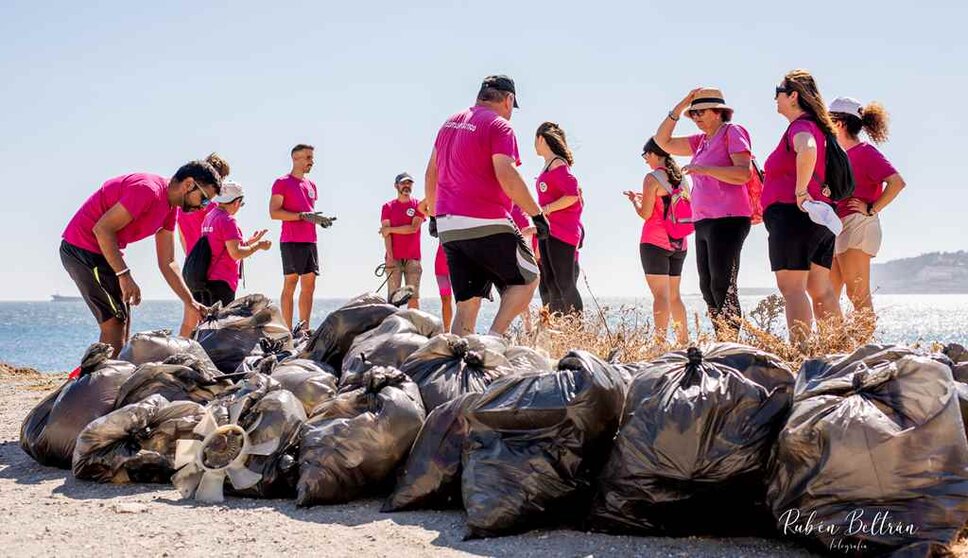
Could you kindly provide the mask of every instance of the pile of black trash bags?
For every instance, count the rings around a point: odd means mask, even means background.
[[[953,344],[935,353],[892,345],[868,345],[849,355],[834,355],[807,361],[795,372],[778,357],[744,345],[722,343],[671,352],[649,362],[616,364],[576,349],[557,361],[492,336],[457,337],[443,332],[439,319],[418,310],[400,309],[374,294],[363,294],[330,314],[310,336],[287,332],[277,306],[260,294],[241,298],[203,322],[190,340],[160,330],[135,335],[114,361],[108,345],[91,345],[76,375],[44,400],[26,417],[21,430],[21,447],[41,464],[71,469],[76,478],[102,482],[174,483],[184,497],[217,502],[226,494],[260,498],[294,498],[299,506],[339,504],[362,497],[385,497],[382,511],[463,508],[469,537],[492,537],[535,529],[560,527],[621,534],[668,536],[765,536],[795,539],[822,551],[838,554],[927,556],[944,551],[968,522],[968,350]]]

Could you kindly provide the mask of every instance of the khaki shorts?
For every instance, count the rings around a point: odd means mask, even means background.
[[[418,260],[394,260],[394,267],[385,269],[389,275],[387,283],[388,289],[388,296],[400,288],[403,282],[414,289],[414,298],[419,298],[419,289],[422,272],[421,262]]]
[[[854,213],[843,218],[844,229],[836,239],[835,246],[835,254],[841,254],[850,249],[860,250],[873,257],[878,254],[882,239],[882,231],[878,215],[870,216],[858,213]]]

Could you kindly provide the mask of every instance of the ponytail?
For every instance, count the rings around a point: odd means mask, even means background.
[[[871,102],[861,110],[861,122],[863,129],[871,140],[876,144],[880,144],[888,140],[888,128],[889,116],[882,104],[875,102]]]
[[[678,187],[682,182],[683,177],[681,169],[678,164],[670,154],[664,150],[655,142],[654,138],[650,138],[643,148],[643,154],[648,153],[654,154],[662,158],[668,179],[673,186]]]
[[[565,133],[558,124],[551,122],[544,122],[538,128],[536,134],[544,139],[552,152],[557,156],[565,160],[569,166],[573,166],[574,162],[573,154],[567,144]]]
[[[223,180],[230,174],[230,166],[221,156],[214,152],[213,152],[204,160],[213,166]]]

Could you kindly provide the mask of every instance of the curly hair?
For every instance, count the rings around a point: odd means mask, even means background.
[[[682,182],[682,172],[679,166],[670,154],[664,150],[658,145],[653,137],[647,141],[643,148],[643,154],[650,153],[654,154],[662,158],[665,169],[670,183],[674,186],[679,186]]]
[[[213,152],[206,157],[205,161],[212,165],[219,174],[222,179],[224,179],[229,176],[230,170],[230,165],[220,155],[215,152]]]
[[[844,124],[847,132],[855,140],[863,130],[875,144],[881,144],[887,141],[889,133],[888,132],[889,116],[883,105],[875,101],[860,109],[861,117],[852,114],[840,113],[830,113],[833,119]]]
[[[573,154],[567,144],[565,133],[557,123],[551,122],[544,122],[537,129],[536,136],[544,138],[552,152],[566,161],[569,166],[574,165],[574,159]]]
[[[797,101],[800,108],[811,116],[826,134],[834,134],[834,125],[829,113],[813,77],[806,69],[795,69],[785,75],[782,86],[798,93]]]

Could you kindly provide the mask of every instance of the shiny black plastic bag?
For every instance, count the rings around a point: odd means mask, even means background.
[[[214,374],[219,372],[202,346],[196,340],[172,335],[170,330],[162,329],[150,331],[134,333],[121,351],[117,359],[133,363],[137,366],[151,362],[161,362],[174,355],[187,353],[197,357],[204,367]]]
[[[425,417],[417,386],[403,373],[395,369],[378,367],[362,373],[357,384],[344,386],[336,397],[318,406],[301,433],[297,506],[344,503],[364,494],[380,492],[393,480],[395,470],[407,456]]]
[[[780,435],[770,481],[768,496],[779,529],[788,536],[801,536],[821,548],[859,547],[861,555],[876,555],[896,551],[922,555],[926,547],[948,545],[968,521],[968,448],[949,367],[904,347],[868,345],[847,356],[841,355],[805,361],[798,376],[792,413]],[[812,525],[831,525],[839,529],[835,534],[826,528],[805,532],[808,516]],[[850,532],[863,525],[864,530]]]
[[[473,335],[462,338],[452,334],[442,334],[433,338],[410,356],[401,367],[401,371],[408,375],[419,387],[425,409],[431,413],[436,407],[467,393],[482,393],[492,381],[512,372],[511,363],[505,356],[508,350],[508,343],[499,337]]]
[[[217,368],[224,373],[232,373],[236,371],[246,356],[260,352],[260,343],[263,339],[280,340],[287,349],[292,349],[292,335],[284,323],[280,308],[262,294],[252,294],[235,300],[225,308],[220,308],[201,322],[192,335],[205,350]]]
[[[232,387],[233,383],[210,371],[207,365],[191,354],[182,354],[173,356],[160,363],[148,363],[140,366],[130,375],[119,389],[115,408],[120,408],[140,401],[152,395],[160,395],[170,402],[186,400],[198,403],[207,403],[223,392]]]
[[[593,482],[600,469],[619,424],[623,399],[621,371],[586,352],[572,351],[559,361],[555,372],[507,376],[494,382],[466,413],[471,427],[463,454],[462,495],[470,537],[483,537],[518,532],[542,526],[579,523],[585,516]]]
[[[443,509],[461,506],[461,479],[463,447],[469,432],[469,426],[464,414],[467,408],[475,404],[481,393],[468,393],[438,406],[429,414],[414,443],[406,462],[399,476],[394,490],[384,503],[381,511],[387,512],[426,508]]]
[[[113,409],[121,386],[135,370],[135,366],[129,362],[110,360],[113,350],[108,344],[96,343],[88,348],[81,362],[79,378],[70,379],[40,402],[24,419],[20,432],[20,445],[25,452],[41,464],[69,469],[77,437],[89,422],[106,414]]]
[[[342,362],[354,340],[357,336],[377,327],[389,316],[397,312],[398,308],[388,303],[381,296],[371,293],[366,293],[351,300],[342,307],[329,314],[315,331],[299,357],[330,365],[338,374],[341,370]]]
[[[170,402],[160,395],[153,395],[139,402],[125,406],[89,423],[79,435],[73,456],[72,471],[76,478],[101,482],[120,483],[136,482],[141,483],[167,483],[174,472],[174,461],[177,439],[188,438],[202,417],[203,406],[189,401]]]
[[[346,376],[358,374],[376,366],[399,368],[407,358],[428,342],[429,338],[442,333],[442,322],[438,318],[420,310],[406,309],[386,318],[379,326],[356,337],[343,360],[341,382],[353,381]]]
[[[337,380],[330,367],[305,359],[291,359],[278,364],[271,368],[269,372],[273,380],[279,382],[283,388],[294,394],[304,406],[307,416],[319,405],[335,396],[337,392]]]
[[[737,536],[772,532],[772,519],[765,503],[767,464],[770,453],[791,406],[794,375],[777,356],[746,346],[722,342],[702,350],[695,347],[669,353],[648,363],[625,369],[633,373],[618,434],[599,482],[590,517],[590,528],[606,532],[677,536],[706,535]]]

